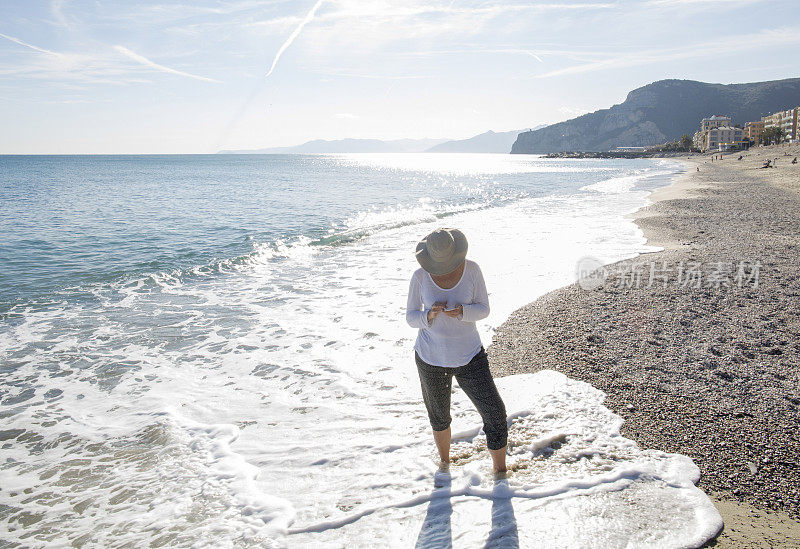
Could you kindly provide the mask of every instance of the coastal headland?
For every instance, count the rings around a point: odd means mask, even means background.
[[[552,292],[515,311],[497,330],[487,353],[496,376],[551,369],[592,384],[607,394],[606,406],[624,418],[622,433],[643,447],[688,455],[701,469],[700,487],[714,500],[725,522],[724,531],[707,545],[718,547],[800,547],[800,342],[796,336],[800,331],[800,164],[790,163],[800,152],[800,145],[755,148],[712,161],[712,155],[681,156],[688,170],[671,185],[651,194],[652,204],[633,215],[649,243],[664,249],[606,266],[590,278]],[[766,159],[774,160],[775,168],[761,169]]]

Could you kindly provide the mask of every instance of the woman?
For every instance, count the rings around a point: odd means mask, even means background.
[[[443,469],[448,467],[451,434],[450,399],[453,376],[481,414],[495,473],[506,472],[507,421],[505,408],[490,373],[487,357],[475,325],[476,321],[483,319],[489,315],[488,297],[481,270],[475,262],[466,259],[467,241],[462,232],[456,229],[439,228],[417,244],[416,257],[422,268],[415,271],[410,282],[406,316],[408,324],[419,329],[414,349],[424,399]]]

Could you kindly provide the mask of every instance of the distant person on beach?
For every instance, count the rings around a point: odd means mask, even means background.
[[[431,233],[418,243],[415,254],[421,268],[416,270],[411,278],[407,303],[406,320],[410,326],[419,329],[415,344],[415,358],[424,401],[441,462],[440,469],[447,470],[450,460],[451,424],[450,407],[452,378],[454,377],[480,413],[495,474],[506,472],[506,450],[508,433],[506,411],[489,369],[488,359],[474,323],[487,317],[490,311],[486,286],[478,264],[466,258],[468,244],[463,232],[452,228],[440,228]]]

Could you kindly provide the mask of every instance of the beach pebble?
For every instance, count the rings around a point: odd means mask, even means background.
[[[492,371],[497,375],[552,369],[595,386],[606,394],[607,405],[625,417],[620,431],[643,447],[688,455],[701,470],[699,485],[705,490],[734,493],[745,502],[764,509],[781,509],[800,520],[800,442],[797,411],[800,404],[800,313],[800,278],[800,181],[796,173],[754,171],[758,162],[754,157],[735,164],[715,163],[692,175],[688,194],[656,202],[636,222],[649,240],[666,249],[606,266],[606,280],[598,291],[586,292],[577,284],[555,290],[513,313],[501,327],[487,350]],[[733,269],[727,286],[711,287],[704,283],[697,288],[676,284],[674,270],[697,262],[705,279],[718,262],[731,262]],[[644,265],[644,280],[650,264],[671,266],[673,278],[666,284],[626,286],[636,265]],[[744,278],[758,274],[758,285],[738,284],[732,279],[741,265]]]

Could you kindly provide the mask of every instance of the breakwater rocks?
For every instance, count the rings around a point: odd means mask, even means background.
[[[692,156],[693,153],[669,151],[670,152],[656,151],[611,151],[601,152],[571,151],[567,152],[552,153],[545,155],[545,158],[590,159],[626,159],[649,158],[671,158]]]

